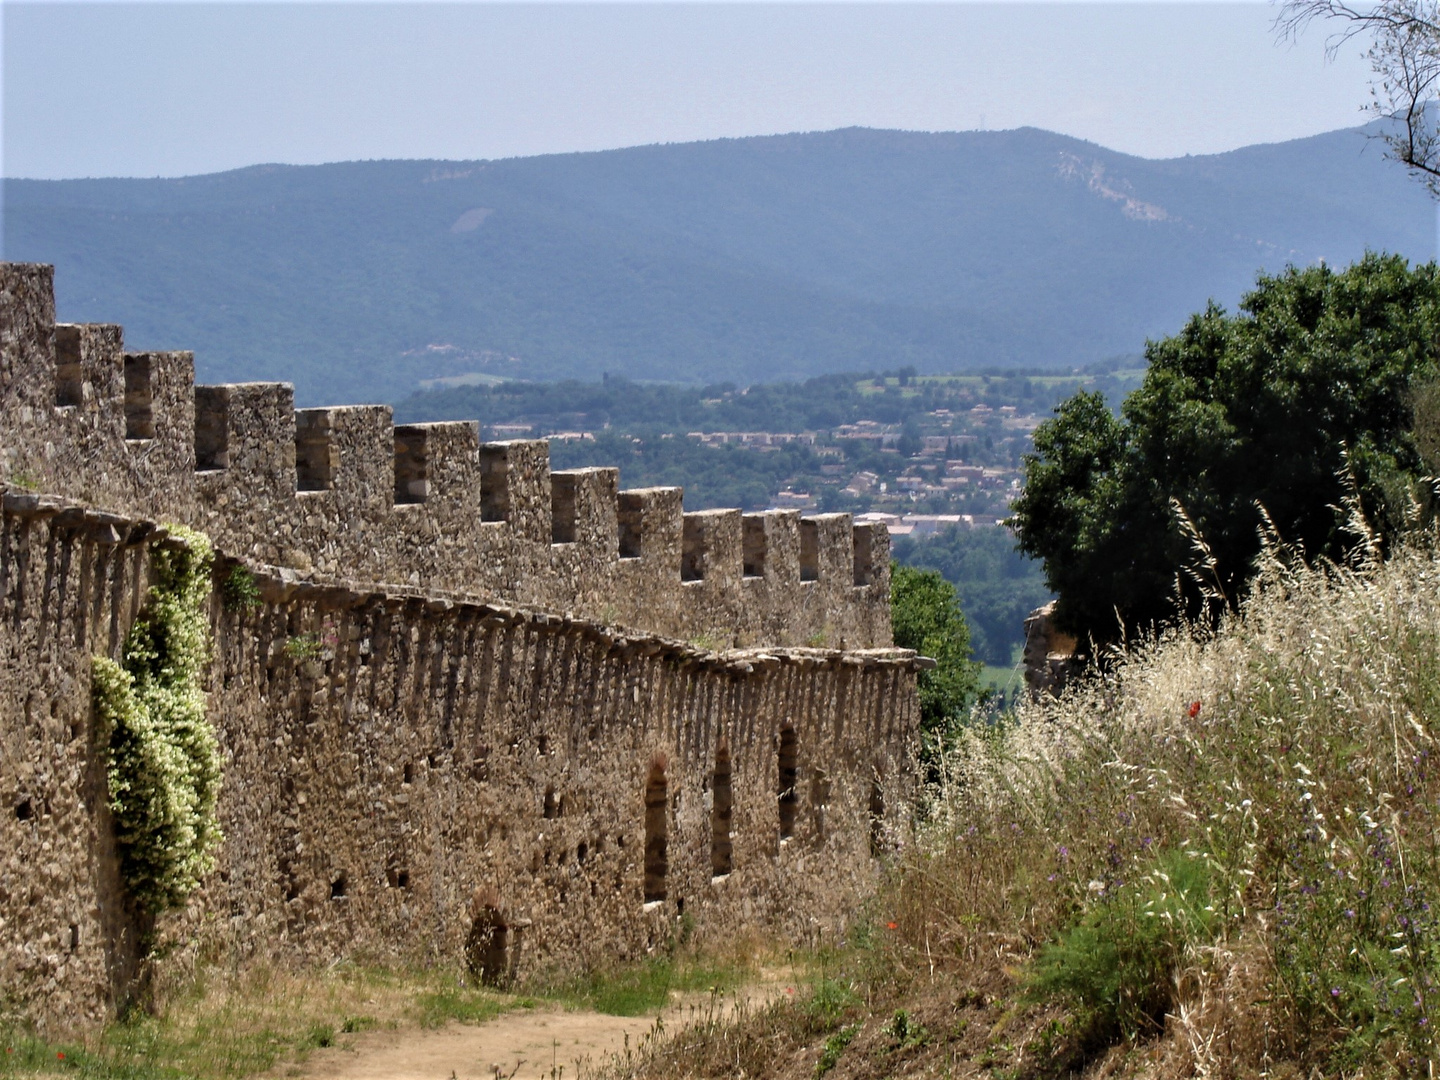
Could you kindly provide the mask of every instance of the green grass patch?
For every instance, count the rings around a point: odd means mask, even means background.
[[[0,1029],[0,1042],[3,1046],[3,1056],[0,1060],[0,1076],[70,1076],[100,1080],[170,1080],[188,1075],[175,1068],[146,1062],[118,1062],[103,1053],[93,1053],[80,1044],[69,1042],[51,1042],[14,1029]]]
[[[729,990],[743,982],[747,971],[738,965],[705,961],[693,958],[679,959],[667,956],[649,959],[641,963],[599,971],[539,992],[540,996],[560,1002],[571,1008],[585,1008],[615,1016],[641,1016],[660,1010],[668,1004],[673,993]]]
[[[1204,861],[1177,851],[1165,854],[1151,872],[1133,884],[1121,883],[1102,889],[1081,919],[1037,955],[1029,979],[1029,991],[1036,997],[1056,996],[1069,999],[1090,1019],[1096,1037],[1107,1039],[1118,1033],[1129,1039],[1161,1031],[1174,994],[1172,974],[1188,944],[1210,944],[1217,920],[1212,906],[1209,871]]]
[[[465,1024],[477,1024],[490,1020],[515,1007],[534,1007],[531,999],[512,999],[481,990],[455,985],[420,994],[415,1001],[415,1012],[422,1028],[438,1028],[452,1021]]]
[[[1018,691],[1024,684],[1023,670],[1015,666],[998,666],[987,664],[982,666],[979,678],[979,684],[983,689],[988,688],[1009,693]]]
[[[820,1030],[828,1029],[838,1023],[844,1014],[860,1004],[862,999],[856,994],[852,983],[849,979],[830,976],[823,974],[816,979],[812,993],[805,1005],[805,1010],[812,1024]]]

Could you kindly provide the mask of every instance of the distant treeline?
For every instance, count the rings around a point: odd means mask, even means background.
[[[807,446],[791,444],[772,452],[761,453],[731,445],[710,448],[683,436],[650,434],[644,437],[613,431],[599,431],[594,441],[552,442],[551,463],[556,470],[601,466],[619,466],[622,487],[679,486],[685,488],[684,505],[688,511],[734,506],[747,511],[765,509],[773,504],[773,493],[793,478],[813,476],[818,471],[819,457]]]
[[[925,538],[895,537],[891,551],[896,560],[907,565],[937,570],[956,587],[969,628],[975,658],[988,665],[1004,667],[1015,663],[1024,642],[1024,620],[1031,611],[1051,599],[1040,563],[1016,551],[1014,536],[1005,528],[955,528]]]
[[[757,384],[742,388],[731,382],[700,386],[636,382],[610,375],[597,382],[566,380],[554,382],[506,381],[490,385],[463,386],[414,394],[395,407],[398,422],[474,419],[484,424],[527,422],[546,430],[614,428],[683,434],[690,430],[738,430],[788,432],[827,429],[861,420],[900,425],[934,409],[1013,405],[1023,411],[1046,412],[1083,385],[1117,399],[1137,382],[1121,368],[1139,368],[1139,358],[1122,358],[1077,371],[994,372],[963,376],[918,376],[914,369],[821,376],[803,381]]]

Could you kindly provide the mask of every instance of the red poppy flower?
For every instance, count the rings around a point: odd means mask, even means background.
[[[886,924],[888,929],[893,930],[897,929],[898,925],[896,922],[891,921]]]
[[[1191,703],[1188,708],[1188,716],[1193,719],[1193,718],[1197,717],[1201,709],[1201,702],[1197,700]]]

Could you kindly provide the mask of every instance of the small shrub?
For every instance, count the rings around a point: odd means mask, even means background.
[[[309,633],[290,636],[286,641],[284,647],[285,656],[298,663],[318,659],[322,651],[322,646],[317,636]]]
[[[233,611],[247,611],[261,605],[260,592],[253,573],[244,566],[236,565],[225,578],[222,587],[222,596],[226,609]]]
[[[902,1050],[925,1045],[929,1041],[930,1033],[925,1026],[913,1020],[905,1009],[897,1009],[882,1028],[882,1033],[892,1040],[892,1050]]]

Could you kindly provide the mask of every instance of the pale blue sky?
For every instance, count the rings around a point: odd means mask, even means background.
[[[1355,45],[1327,64],[1318,31],[1294,45],[1275,43],[1270,4],[750,3],[293,4],[289,3],[9,3],[3,4],[3,175],[14,177],[193,175],[264,162],[308,163],[378,157],[490,158],[859,125],[932,130],[1041,126],[1151,158],[1208,152],[1308,135],[1361,122],[1369,70]]]

